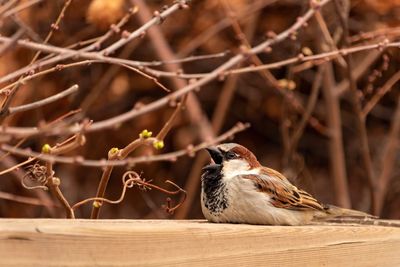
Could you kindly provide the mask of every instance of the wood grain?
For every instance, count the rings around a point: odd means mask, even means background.
[[[0,265],[5,266],[364,266],[400,266],[400,228],[394,227],[347,225],[320,225],[295,227],[289,226],[263,226],[208,223],[204,221],[132,220],[99,220],[95,221],[83,220],[44,219],[0,219]]]

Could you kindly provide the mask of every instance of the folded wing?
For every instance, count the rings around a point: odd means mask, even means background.
[[[285,176],[275,170],[263,167],[261,175],[243,175],[242,178],[252,180],[257,188],[261,191],[269,195],[271,204],[278,208],[282,208],[294,210],[312,210],[325,211],[324,207],[318,201],[305,191],[299,189],[288,181]]]

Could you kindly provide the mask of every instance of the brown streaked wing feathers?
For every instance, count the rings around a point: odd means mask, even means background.
[[[311,195],[304,191],[299,189],[293,185],[280,173],[274,170],[268,168],[262,167],[262,175],[246,175],[240,176],[244,178],[252,180],[260,191],[269,194],[271,197],[271,202],[275,207],[296,210],[305,210],[309,209],[316,210],[324,210],[323,206],[315,199]]]

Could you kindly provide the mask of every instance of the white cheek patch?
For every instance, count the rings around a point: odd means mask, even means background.
[[[250,166],[247,161],[239,159],[232,159],[234,160],[230,160],[223,163],[223,167],[222,172],[224,174],[223,177],[224,179],[229,180],[236,176],[241,175],[253,174],[257,174],[259,172],[258,171],[254,169],[250,170]]]

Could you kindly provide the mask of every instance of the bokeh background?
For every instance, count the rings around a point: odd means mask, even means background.
[[[156,151],[150,146],[144,146],[134,152],[131,157],[174,151],[204,142],[231,128],[238,122],[249,122],[251,127],[235,136],[233,141],[246,146],[256,154],[262,164],[280,170],[295,184],[316,196],[321,202],[341,205],[342,198],[348,198],[352,208],[371,212],[371,190],[362,160],[360,141],[351,95],[347,90],[338,100],[348,192],[338,192],[335,188],[335,152],[331,151],[329,118],[332,114],[327,103],[327,92],[348,79],[341,59],[330,59],[323,62],[298,63],[269,70],[222,77],[211,82],[196,91],[164,141],[166,146],[160,151]],[[309,9],[310,1],[272,0],[203,0],[190,3],[189,8],[178,11],[140,38],[129,43],[112,55],[130,60],[155,61],[198,55],[206,55],[228,51],[227,55],[156,68],[162,70],[181,70],[185,73],[208,73],[248,45],[254,46],[268,38],[287,29]],[[128,69],[106,63],[96,63],[55,71],[32,80],[21,86],[13,99],[11,106],[29,103],[56,94],[74,84],[79,84],[79,91],[69,97],[31,111],[8,116],[2,120],[3,126],[28,127],[51,121],[72,110],[81,109],[79,116],[97,121],[106,119],[169,95],[151,80]],[[123,202],[117,205],[103,205],[100,218],[202,218],[199,195],[201,168],[210,161],[203,150],[193,155],[182,156],[173,162],[159,162],[139,164],[129,167],[156,184],[168,187],[163,181],[170,179],[188,191],[188,200],[172,215],[165,212],[162,208],[166,195],[153,190],[144,192],[135,188],[129,189]],[[87,0],[73,0],[49,42],[52,46],[65,47],[103,35],[135,5],[139,9],[121,29],[132,32],[153,16],[153,12],[173,3],[173,1]],[[343,9],[348,12],[349,46],[359,46],[387,41],[392,42],[400,40],[400,0],[356,0],[341,1]],[[272,47],[271,51],[259,54],[257,59],[249,58],[242,66],[253,65],[256,59],[265,64],[276,62],[301,54],[310,55],[345,47],[344,34],[334,4],[330,3],[322,9],[321,15],[335,45],[327,43],[318,21],[314,18],[294,36]],[[62,0],[18,1],[2,1],[0,19],[1,35],[10,36],[24,27],[23,37],[38,43],[42,42],[65,4]],[[123,147],[136,138],[143,129],[158,132],[174,110],[167,106],[135,118],[113,128],[87,134],[85,146],[70,152],[67,156],[79,155],[88,159],[105,159],[110,148]],[[53,201],[47,191],[23,189],[20,181],[25,172],[24,167],[0,177],[0,203],[0,217],[64,217],[62,208],[41,205],[40,201]],[[363,108],[400,69],[399,47],[369,50],[353,54],[353,70],[363,69],[356,79],[359,100]],[[366,127],[375,177],[379,179],[385,159],[383,155],[394,120],[400,94],[400,84],[396,81],[373,108],[366,118]],[[61,180],[61,188],[66,198],[72,203],[95,195],[102,172],[101,168],[82,167],[75,164],[55,164],[55,172]],[[393,167],[384,193],[384,203],[380,217],[400,219],[400,157],[397,130]],[[29,64],[36,51],[15,45],[0,55],[0,76],[4,76]],[[298,106],[307,107],[317,75],[321,75],[321,84],[312,113],[311,123],[306,123],[294,150],[288,149],[288,139],[300,125],[304,111],[299,111]],[[55,136],[36,135],[28,137],[19,147],[40,151],[44,143],[55,144],[69,136]],[[118,167],[113,171],[106,195],[109,199],[118,199],[122,188],[120,178],[128,167]],[[0,165],[3,171],[27,158],[3,153]],[[162,77],[157,80],[172,90],[177,90],[189,81]],[[76,211],[76,217],[90,217],[91,204],[87,204]],[[327,81],[325,76],[318,73],[324,63],[331,68],[333,81]],[[15,145],[22,139],[1,133],[3,143]],[[40,200],[31,204],[14,201],[12,196]],[[110,38],[101,46],[106,47],[122,37],[119,32]],[[7,11],[25,4],[30,6],[10,15]],[[70,63],[79,60],[74,58],[61,63]],[[3,93],[1,97],[4,104],[8,96]],[[165,43],[166,50],[159,49]]]

